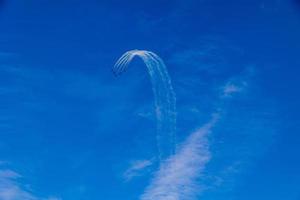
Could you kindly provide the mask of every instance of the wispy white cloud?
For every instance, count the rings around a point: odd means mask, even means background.
[[[245,85],[240,85],[232,83],[231,84],[230,82],[226,84],[223,89],[222,93],[224,94],[221,94],[225,97],[227,97],[233,95],[235,93],[241,92],[244,88],[243,86]]]
[[[207,137],[218,118],[218,115],[215,115],[211,121],[206,124],[201,128],[191,134],[179,149],[177,153],[172,157],[163,163],[159,170],[155,175],[151,183],[144,193],[141,197],[141,200],[180,200],[191,199],[201,192],[201,188],[199,188],[197,183],[199,179],[203,174],[206,165],[211,158],[211,154],[209,150],[208,138]]]
[[[142,106],[136,110],[135,114],[140,117],[146,119],[151,120],[155,120],[155,114],[153,110],[153,105],[152,103],[150,104],[146,104],[143,106]]]
[[[244,92],[247,88],[248,86],[248,82],[252,72],[250,70],[246,70],[243,75],[237,76],[235,77],[230,79],[221,89],[221,97],[230,97],[235,94],[238,93]]]
[[[41,199],[44,200],[61,200],[61,198],[54,197],[50,197],[46,199]]]
[[[37,198],[28,191],[20,187],[17,181],[21,176],[17,173],[11,170],[1,170],[0,173],[0,199],[3,200],[37,200]]]
[[[0,200],[61,200],[58,198],[54,197],[44,198],[40,198],[33,194],[29,189],[24,186],[21,185],[18,181],[22,176],[16,172],[12,170],[8,169],[3,169],[1,170],[0,171]]]
[[[138,160],[131,162],[131,163],[129,167],[125,172],[123,175],[124,179],[127,181],[131,180],[133,177],[140,176],[142,171],[149,167],[153,164],[153,160]]]

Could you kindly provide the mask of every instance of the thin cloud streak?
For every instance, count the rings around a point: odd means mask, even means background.
[[[246,81],[236,82],[228,81],[230,82],[227,82],[225,86],[222,89],[222,93],[221,97],[230,97],[234,94],[242,92],[246,89],[247,86],[247,82]]]
[[[0,200],[59,200],[61,199],[55,197],[45,198],[40,198],[36,196],[31,192],[27,189],[25,189],[19,182],[18,184],[18,179],[22,177],[21,175],[12,170],[8,169],[3,169],[1,170],[0,171]]]
[[[3,200],[36,200],[37,198],[35,197],[29,192],[21,188],[17,182],[17,179],[21,177],[19,174],[11,170],[1,170],[0,173],[0,199]]]
[[[208,135],[218,119],[218,115],[217,114],[213,116],[212,121],[210,121],[202,127],[191,134],[179,149],[177,153],[169,159],[163,163],[159,171],[155,174],[154,178],[140,199],[143,200],[178,200],[193,199],[202,190],[197,185],[199,179],[203,174],[206,164],[211,160],[211,154],[209,150]]]
[[[137,160],[133,162],[132,162],[129,168],[127,169],[123,175],[123,176],[126,181],[130,181],[133,178],[137,176],[140,176],[142,171],[149,167],[153,164],[153,161],[151,160]]]

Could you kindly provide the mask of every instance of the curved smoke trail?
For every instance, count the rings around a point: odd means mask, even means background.
[[[141,58],[144,62],[148,70],[152,84],[153,91],[155,100],[155,107],[157,122],[157,138],[159,154],[161,160],[163,160],[174,154],[175,150],[176,118],[176,100],[174,91],[172,87],[171,81],[169,76],[165,65],[161,58],[154,53],[149,51],[141,50],[133,50],[127,52],[122,55],[113,67],[113,71],[115,75],[119,75],[124,72],[125,72],[133,58],[137,56]]]

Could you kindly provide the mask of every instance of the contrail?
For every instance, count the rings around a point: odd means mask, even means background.
[[[125,72],[133,58],[137,56],[141,58],[145,64],[148,70],[152,84],[153,91],[155,100],[155,109],[157,121],[157,138],[159,154],[160,159],[163,160],[167,158],[175,153],[176,127],[176,99],[175,95],[167,69],[164,63],[161,58],[154,53],[149,51],[141,50],[132,50],[123,54],[116,63],[113,68],[113,73],[117,76],[124,72]]]

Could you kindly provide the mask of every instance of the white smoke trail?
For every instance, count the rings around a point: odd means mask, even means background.
[[[140,199],[143,200],[186,200],[193,199],[201,189],[197,187],[197,180],[202,174],[206,164],[209,162],[211,155],[210,156],[208,141],[207,136],[211,130],[211,129],[217,120],[218,116],[216,115],[211,121],[198,130],[191,134],[188,138],[179,149],[177,153],[161,165],[160,170],[155,174],[154,178]]]
[[[113,71],[115,75],[119,75],[125,71],[130,63],[134,57],[138,56],[143,60],[146,65],[152,83],[152,87],[155,99],[155,107],[157,122],[157,137],[159,153],[160,159],[163,160],[174,154],[175,150],[176,130],[176,100],[175,95],[167,69],[162,59],[152,52],[148,51],[140,50],[133,50],[125,53],[120,58],[113,67]]]

